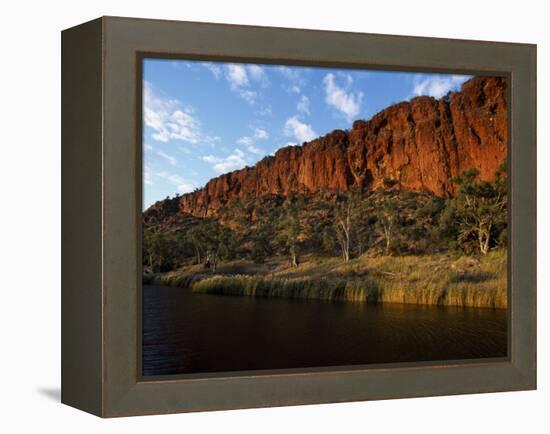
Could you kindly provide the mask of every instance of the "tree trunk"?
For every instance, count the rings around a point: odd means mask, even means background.
[[[486,255],[488,253],[490,244],[490,237],[491,229],[492,225],[490,223],[487,228],[480,228],[479,231],[478,236],[480,247],[480,251],[482,255]]]
[[[386,240],[386,244],[385,249],[386,255],[389,255],[390,250],[391,238],[391,226],[388,226],[384,225],[384,232]]]
[[[338,240],[338,241],[340,245],[342,253],[342,257],[344,262],[348,262],[350,257],[349,250],[349,240],[344,232],[341,237],[339,235]]]
[[[217,269],[218,257],[218,252],[210,251],[208,251],[206,255],[206,263],[212,272],[215,273]]]
[[[488,237],[487,237],[484,239],[483,235],[480,235],[479,238],[480,251],[482,255],[486,255],[488,250],[487,245],[487,241]]]
[[[348,204],[347,209],[340,214],[336,216],[336,232],[337,240],[340,246],[342,254],[343,261],[347,263],[350,259],[351,231],[351,205]]]
[[[348,206],[346,220],[341,219],[340,223],[342,230],[342,250],[344,262],[349,262],[350,256],[350,233],[351,229],[350,218],[350,210]]]

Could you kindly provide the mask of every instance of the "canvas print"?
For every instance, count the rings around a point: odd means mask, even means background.
[[[141,329],[142,369],[143,376],[273,370],[290,370],[345,366],[494,359],[507,356],[508,281],[507,276],[507,213],[508,83],[506,77],[218,62],[146,58],[142,65],[142,306]]]

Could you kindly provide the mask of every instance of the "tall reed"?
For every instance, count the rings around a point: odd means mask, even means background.
[[[295,268],[282,265],[275,269],[261,268],[240,262],[235,264],[225,264],[222,272],[214,275],[197,266],[162,274],[144,276],[144,283],[189,288],[196,293],[258,297],[273,297],[297,299],[314,299],[338,302],[394,303],[499,308],[507,308],[507,275],[506,270],[507,256],[505,250],[492,252],[483,258],[455,257],[449,254],[418,256],[357,258],[345,264],[337,260],[312,259]]]
[[[241,275],[234,276],[215,276],[198,281],[191,285],[193,292],[223,295],[231,295],[301,299],[314,299],[341,302],[376,302],[377,294],[376,288],[370,287],[364,282],[356,281],[347,281],[343,279],[322,279],[314,280],[306,278],[291,279],[269,278]]]
[[[269,278],[241,275],[234,276],[215,276],[196,281],[191,286],[192,292],[222,295],[259,297],[273,297],[295,299],[314,299],[337,302],[398,303],[415,304],[482,307],[491,308],[506,308],[506,287],[488,288],[480,288],[458,285],[449,288],[426,285],[420,285],[415,287],[397,286],[393,284],[380,286],[365,279],[346,280],[342,279],[318,279],[314,280],[306,278],[291,279]]]

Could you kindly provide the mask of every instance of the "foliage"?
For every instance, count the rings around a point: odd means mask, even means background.
[[[442,253],[427,255],[384,256],[355,258],[346,263],[334,258],[323,260],[307,258],[297,267],[288,267],[286,261],[274,261],[268,265],[257,266],[247,265],[242,261],[234,261],[225,265],[218,274],[202,273],[194,265],[180,271],[148,276],[147,283],[167,285],[188,288],[196,292],[224,295],[318,299],[339,302],[395,303],[424,304],[494,308],[506,308],[507,304],[507,259],[506,250],[492,251],[478,259],[463,255],[458,256]]]
[[[458,193],[449,203],[442,215],[441,222],[442,229],[447,235],[456,240],[457,245],[466,252],[471,253],[477,252],[486,255],[491,248],[505,245],[507,228],[507,200],[506,177],[503,165],[497,173],[496,179],[493,183],[477,179],[480,173],[475,169],[468,169],[453,180],[458,188]]]
[[[268,225],[263,225],[258,228],[257,232],[253,235],[252,240],[252,247],[251,251],[250,256],[253,261],[257,263],[263,263],[271,253],[271,248]]]
[[[507,197],[505,168],[503,164],[493,182],[481,180],[475,168],[467,170],[454,179],[456,194],[450,198],[442,198],[429,193],[400,190],[395,182],[388,178],[381,189],[364,191],[356,187],[346,192],[322,191],[285,196],[278,194],[255,197],[247,196],[225,204],[214,217],[201,218],[177,215],[177,202],[172,199],[148,219],[144,217],[143,247],[144,271],[155,273],[178,269],[194,263],[215,273],[221,264],[240,259],[262,264],[274,258],[284,258],[292,268],[298,268],[303,257],[309,255],[339,258],[345,263],[361,257],[417,255],[457,250],[470,255],[486,255],[491,249],[504,248],[507,242]],[[170,221],[169,215],[175,215],[178,219]]]
[[[301,227],[298,213],[298,209],[295,204],[291,204],[285,207],[285,212],[281,218],[278,227],[277,245],[279,253],[289,258],[290,266],[297,267],[298,265],[298,257],[300,253],[301,245],[300,235],[301,233]]]
[[[150,230],[144,230],[143,241],[144,263],[152,273],[166,271],[172,268],[174,264],[175,249],[176,245],[173,240],[164,236],[161,232],[157,232]]]

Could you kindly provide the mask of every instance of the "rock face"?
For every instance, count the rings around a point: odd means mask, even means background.
[[[480,179],[491,180],[501,163],[506,159],[508,134],[507,119],[507,79],[498,77],[475,77],[464,84],[461,90],[438,100],[431,97],[417,97],[408,102],[401,102],[380,112],[367,121],[356,121],[350,131],[337,130],[300,146],[291,146],[280,149],[272,156],[264,158],[254,166],[222,175],[210,180],[201,190],[181,196],[179,206],[181,211],[200,217],[215,215],[218,208],[235,199],[270,194],[287,195],[294,192],[314,192],[320,190],[334,190],[345,191],[352,187],[360,186],[367,189],[375,189],[383,185],[384,180],[392,180],[398,188],[420,191],[428,191],[441,196],[448,196],[455,193],[451,178],[472,166],[480,170]]]

